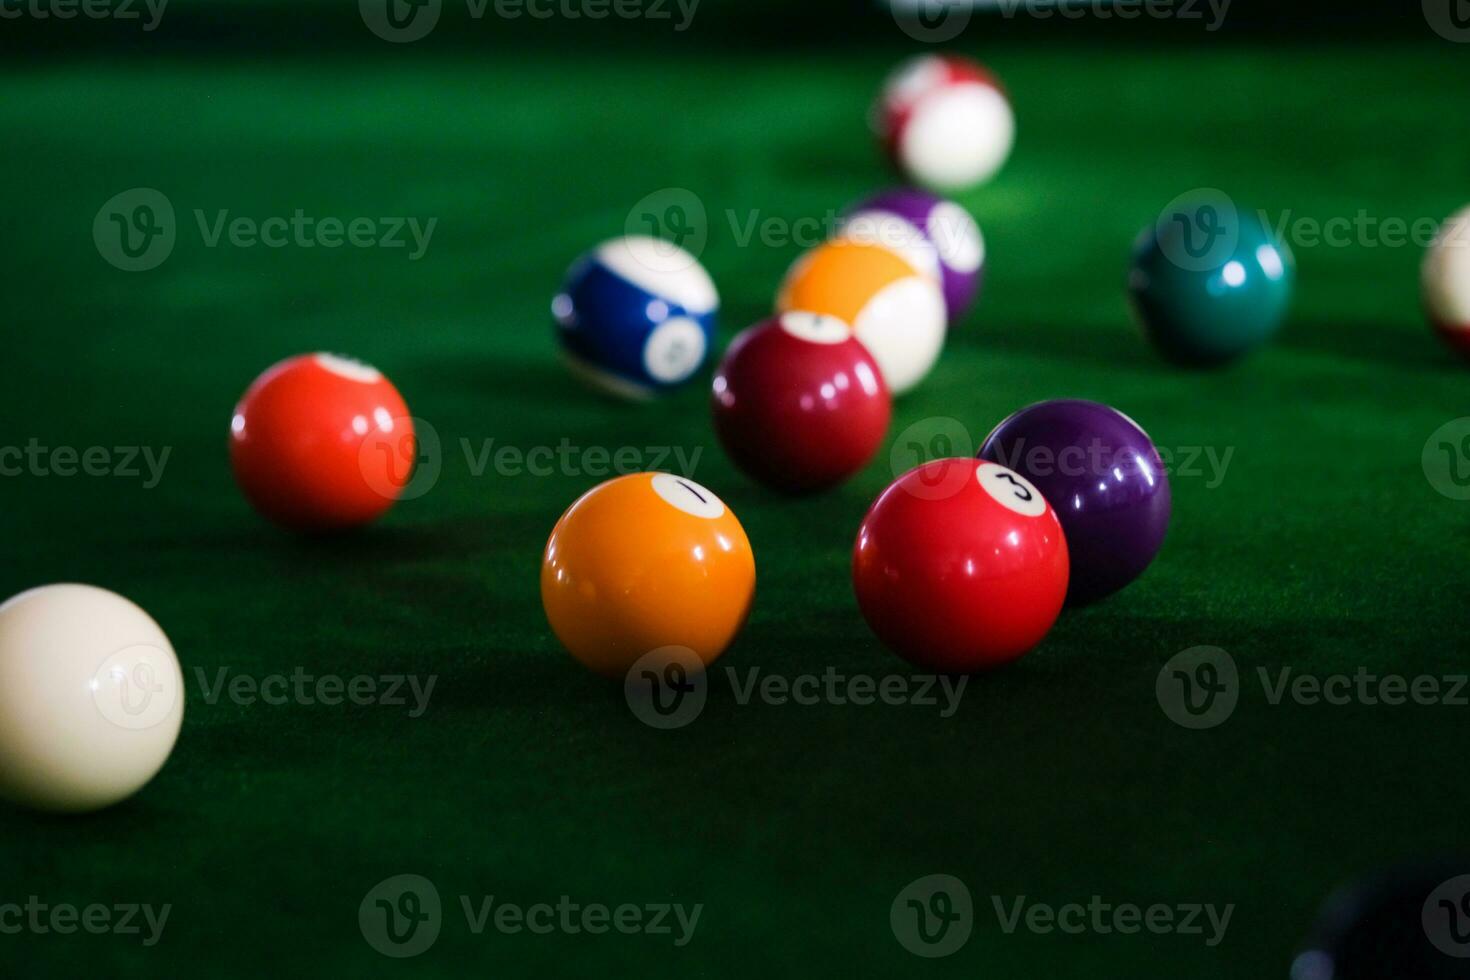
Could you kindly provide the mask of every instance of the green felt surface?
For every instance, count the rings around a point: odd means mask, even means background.
[[[187,670],[189,705],[179,746],[163,775],[128,805],[82,820],[0,811],[0,900],[173,904],[162,943],[117,936],[0,935],[0,959],[18,975],[257,976],[263,961],[326,975],[939,975],[1030,978],[1282,976],[1321,896],[1353,873],[1462,844],[1469,790],[1455,767],[1465,708],[1270,705],[1254,680],[1228,723],[1203,733],[1175,727],[1155,703],[1155,676],[1173,653],[1201,643],[1228,648],[1244,671],[1462,673],[1467,509],[1433,491],[1420,468],[1425,439],[1467,409],[1465,368],[1435,342],[1418,312],[1416,247],[1297,247],[1299,297],[1287,329],[1270,350],[1219,374],[1180,373],[1152,356],[1131,326],[1121,282],[1132,236],[1180,191],[1217,186],[1274,216],[1439,218],[1466,203],[1465,63],[1453,45],[1337,50],[1205,46],[1114,51],[1035,44],[986,52],[1015,95],[1020,144],[1000,180],[966,197],[990,243],[989,285],[928,382],[897,406],[893,434],[940,416],[959,420],[976,441],[1015,407],[1055,395],[1103,399],[1137,418],[1162,446],[1233,452],[1223,479],[1176,475],[1174,524],[1163,554],[1142,581],[1107,603],[1065,616],[1042,648],[1010,670],[971,681],[953,718],[927,707],[740,705],[721,679],[697,722],[671,734],[641,726],[613,688],[577,668],[549,636],[536,590],[540,547],[558,515],[592,477],[474,474],[463,446],[681,447],[746,524],[760,568],[756,609],[725,666],[779,673],[908,674],[859,619],[847,575],[852,535],[867,504],[892,476],[887,453],[838,493],[797,503],[773,498],[734,473],[711,438],[702,383],[652,406],[615,406],[572,385],[558,364],[545,310],[565,266],[582,247],[621,231],[634,201],[670,185],[695,191],[712,217],[704,259],[725,298],[724,337],[762,315],[796,247],[739,240],[750,218],[820,218],[886,180],[863,126],[869,93],[898,50],[778,56],[671,48],[658,59],[528,51],[442,61],[171,58],[12,66],[0,107],[10,177],[0,192],[7,350],[3,444],[169,447],[164,479],[17,476],[2,482],[0,594],[59,579],[88,581],[127,593],[164,624]],[[231,485],[224,440],[232,403],[259,369],[310,348],[348,351],[383,367],[445,447],[437,485],[365,534],[331,542],[299,542],[256,520]],[[667,936],[471,935],[458,896],[503,900],[704,904],[694,941],[677,950]],[[1234,903],[1226,940],[1208,949],[1200,937],[1004,934],[991,895],[1045,902]],[[193,211],[262,217],[437,217],[429,250],[205,247]],[[285,673],[437,676],[430,709],[209,702],[198,680],[224,669],[256,678]],[[371,951],[358,928],[358,904],[377,881],[403,872],[433,879],[447,905],[442,938],[423,957],[396,963]],[[973,938],[947,960],[914,959],[892,937],[888,906],[906,882],[936,872],[965,879],[979,907]],[[100,260],[90,229],[104,200],[136,185],[163,190],[179,213],[179,245],[157,270],[126,274]]]

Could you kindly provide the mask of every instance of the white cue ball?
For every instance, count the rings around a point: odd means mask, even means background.
[[[1445,222],[1423,261],[1421,283],[1424,306],[1434,327],[1447,342],[1463,353],[1470,354],[1470,207],[1457,213]]]
[[[79,584],[56,584],[25,591],[0,605],[0,797],[36,809],[58,812],[86,812],[110,806],[135,794],[161,770],[176,743],[184,711],[184,684],[179,662],[164,632],[148,614],[127,599],[104,589]]]

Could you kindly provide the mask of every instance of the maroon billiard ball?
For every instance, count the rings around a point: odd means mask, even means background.
[[[727,350],[713,381],[712,410],[715,430],[726,452],[742,471],[767,487],[793,494],[818,491],[840,483],[865,466],[882,444],[891,416],[891,397],[874,360],[844,321],[794,310],[758,324],[738,335]]]
[[[901,476],[872,504],[859,529],[853,552],[853,580],[860,611],[882,642],[908,661],[931,670],[966,673],[997,667],[1020,658],[1040,643],[1057,619],[1066,597],[1069,572],[1068,548],[1056,512],[1033,484],[1007,467],[981,460],[950,458],[928,462]]]

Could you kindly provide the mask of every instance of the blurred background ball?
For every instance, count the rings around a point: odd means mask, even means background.
[[[946,305],[948,321],[951,325],[961,319],[973,303],[982,284],[985,258],[985,245],[979,226],[969,212],[960,205],[917,188],[895,188],[875,195],[849,208],[842,224],[841,236],[861,241],[869,241],[892,248],[939,281]]]
[[[599,390],[629,399],[644,399],[688,381],[703,364],[713,344],[719,300],[713,281],[694,256],[671,242],[645,236],[627,236],[607,242],[575,261],[551,307],[566,360],[573,372]]]
[[[1453,216],[1445,223],[1426,255],[1422,268],[1421,285],[1423,304],[1432,325],[1443,339],[1461,353],[1470,355],[1470,208],[1466,208]]]
[[[1331,895],[1321,909],[1305,947],[1292,963],[1290,980],[1467,980],[1470,976],[1470,861],[1438,859],[1403,865],[1357,879]]]
[[[839,238],[822,245],[800,257],[789,270],[777,296],[777,312],[799,311],[833,317],[851,325],[856,335],[876,361],[892,395],[903,394],[919,383],[932,369],[942,349],[946,332],[945,302],[937,280],[894,251],[876,245]]]
[[[1294,261],[1288,248],[1257,214],[1212,197],[1182,200],[1166,209],[1157,222],[1144,230],[1136,242],[1128,282],[1130,298],[1144,334],[1167,359],[1185,365],[1209,366],[1228,362],[1262,346],[1278,332],[1288,312],[1294,281]]]
[[[874,121],[881,141],[893,165],[912,182],[941,193],[966,190],[989,180],[1002,168],[1011,153],[1015,136],[1015,119],[1009,99],[994,75],[974,61],[951,55],[924,55],[903,63],[886,79],[874,110]]]

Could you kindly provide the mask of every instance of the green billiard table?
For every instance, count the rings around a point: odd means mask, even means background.
[[[130,596],[164,626],[183,666],[188,708],[171,762],[136,798],[84,818],[0,809],[0,972],[15,976],[491,975],[1125,977],[1284,978],[1324,896],[1355,875],[1463,846],[1470,787],[1457,773],[1466,720],[1467,459],[1426,469],[1468,409],[1466,368],[1427,328],[1417,302],[1421,243],[1385,228],[1440,220],[1470,200],[1465,50],[1428,30],[1354,35],[1050,35],[1044,23],[955,40],[1003,77],[1020,122],[1015,153],[996,181],[961,196],[987,238],[986,286],[927,381],[897,402],[889,440],[871,465],[840,489],[808,499],[775,497],[733,469],[709,427],[709,367],[688,387],[647,405],[615,402],[581,387],[560,362],[547,307],[570,260],[627,227],[639,202],[680,188],[703,206],[701,258],[722,292],[720,343],[768,313],[782,273],[843,206],[891,180],[865,126],[869,99],[889,67],[924,47],[890,28],[851,45],[722,33],[738,15],[726,5],[675,38],[549,24],[427,50],[370,39],[319,45],[258,10],[237,30],[188,19],[186,37],[112,44],[104,27],[71,52],[62,22],[31,27],[46,45],[0,66],[8,177],[0,194],[6,236],[0,596],[48,582],[86,581]],[[1134,417],[1169,455],[1175,512],[1162,553],[1139,581],[1104,603],[1066,613],[1040,648],[1007,670],[963,679],[926,677],[882,647],[859,616],[849,579],[853,536],[866,507],[899,471],[938,452],[973,452],[993,425],[1020,406],[1056,396],[1102,400]],[[697,715],[661,728],[559,649],[542,612],[537,576],[546,535],[572,499],[621,468],[674,470],[716,490],[740,518],[754,547],[759,585],[748,626],[714,671]],[[394,380],[426,434],[415,493],[362,533],[315,539],[284,534],[252,513],[232,482],[226,445],[233,403],[262,368],[310,349],[368,359]],[[1293,309],[1273,343],[1223,370],[1180,370],[1153,353],[1132,322],[1124,283],[1132,241],[1168,201],[1193,188],[1221,188],[1285,233],[1298,263]],[[105,202],[143,188],[171,209],[167,255],[127,255],[97,222]],[[1180,665],[1234,671],[1232,705],[1203,719],[1169,693]],[[927,948],[911,912],[963,944]]]

